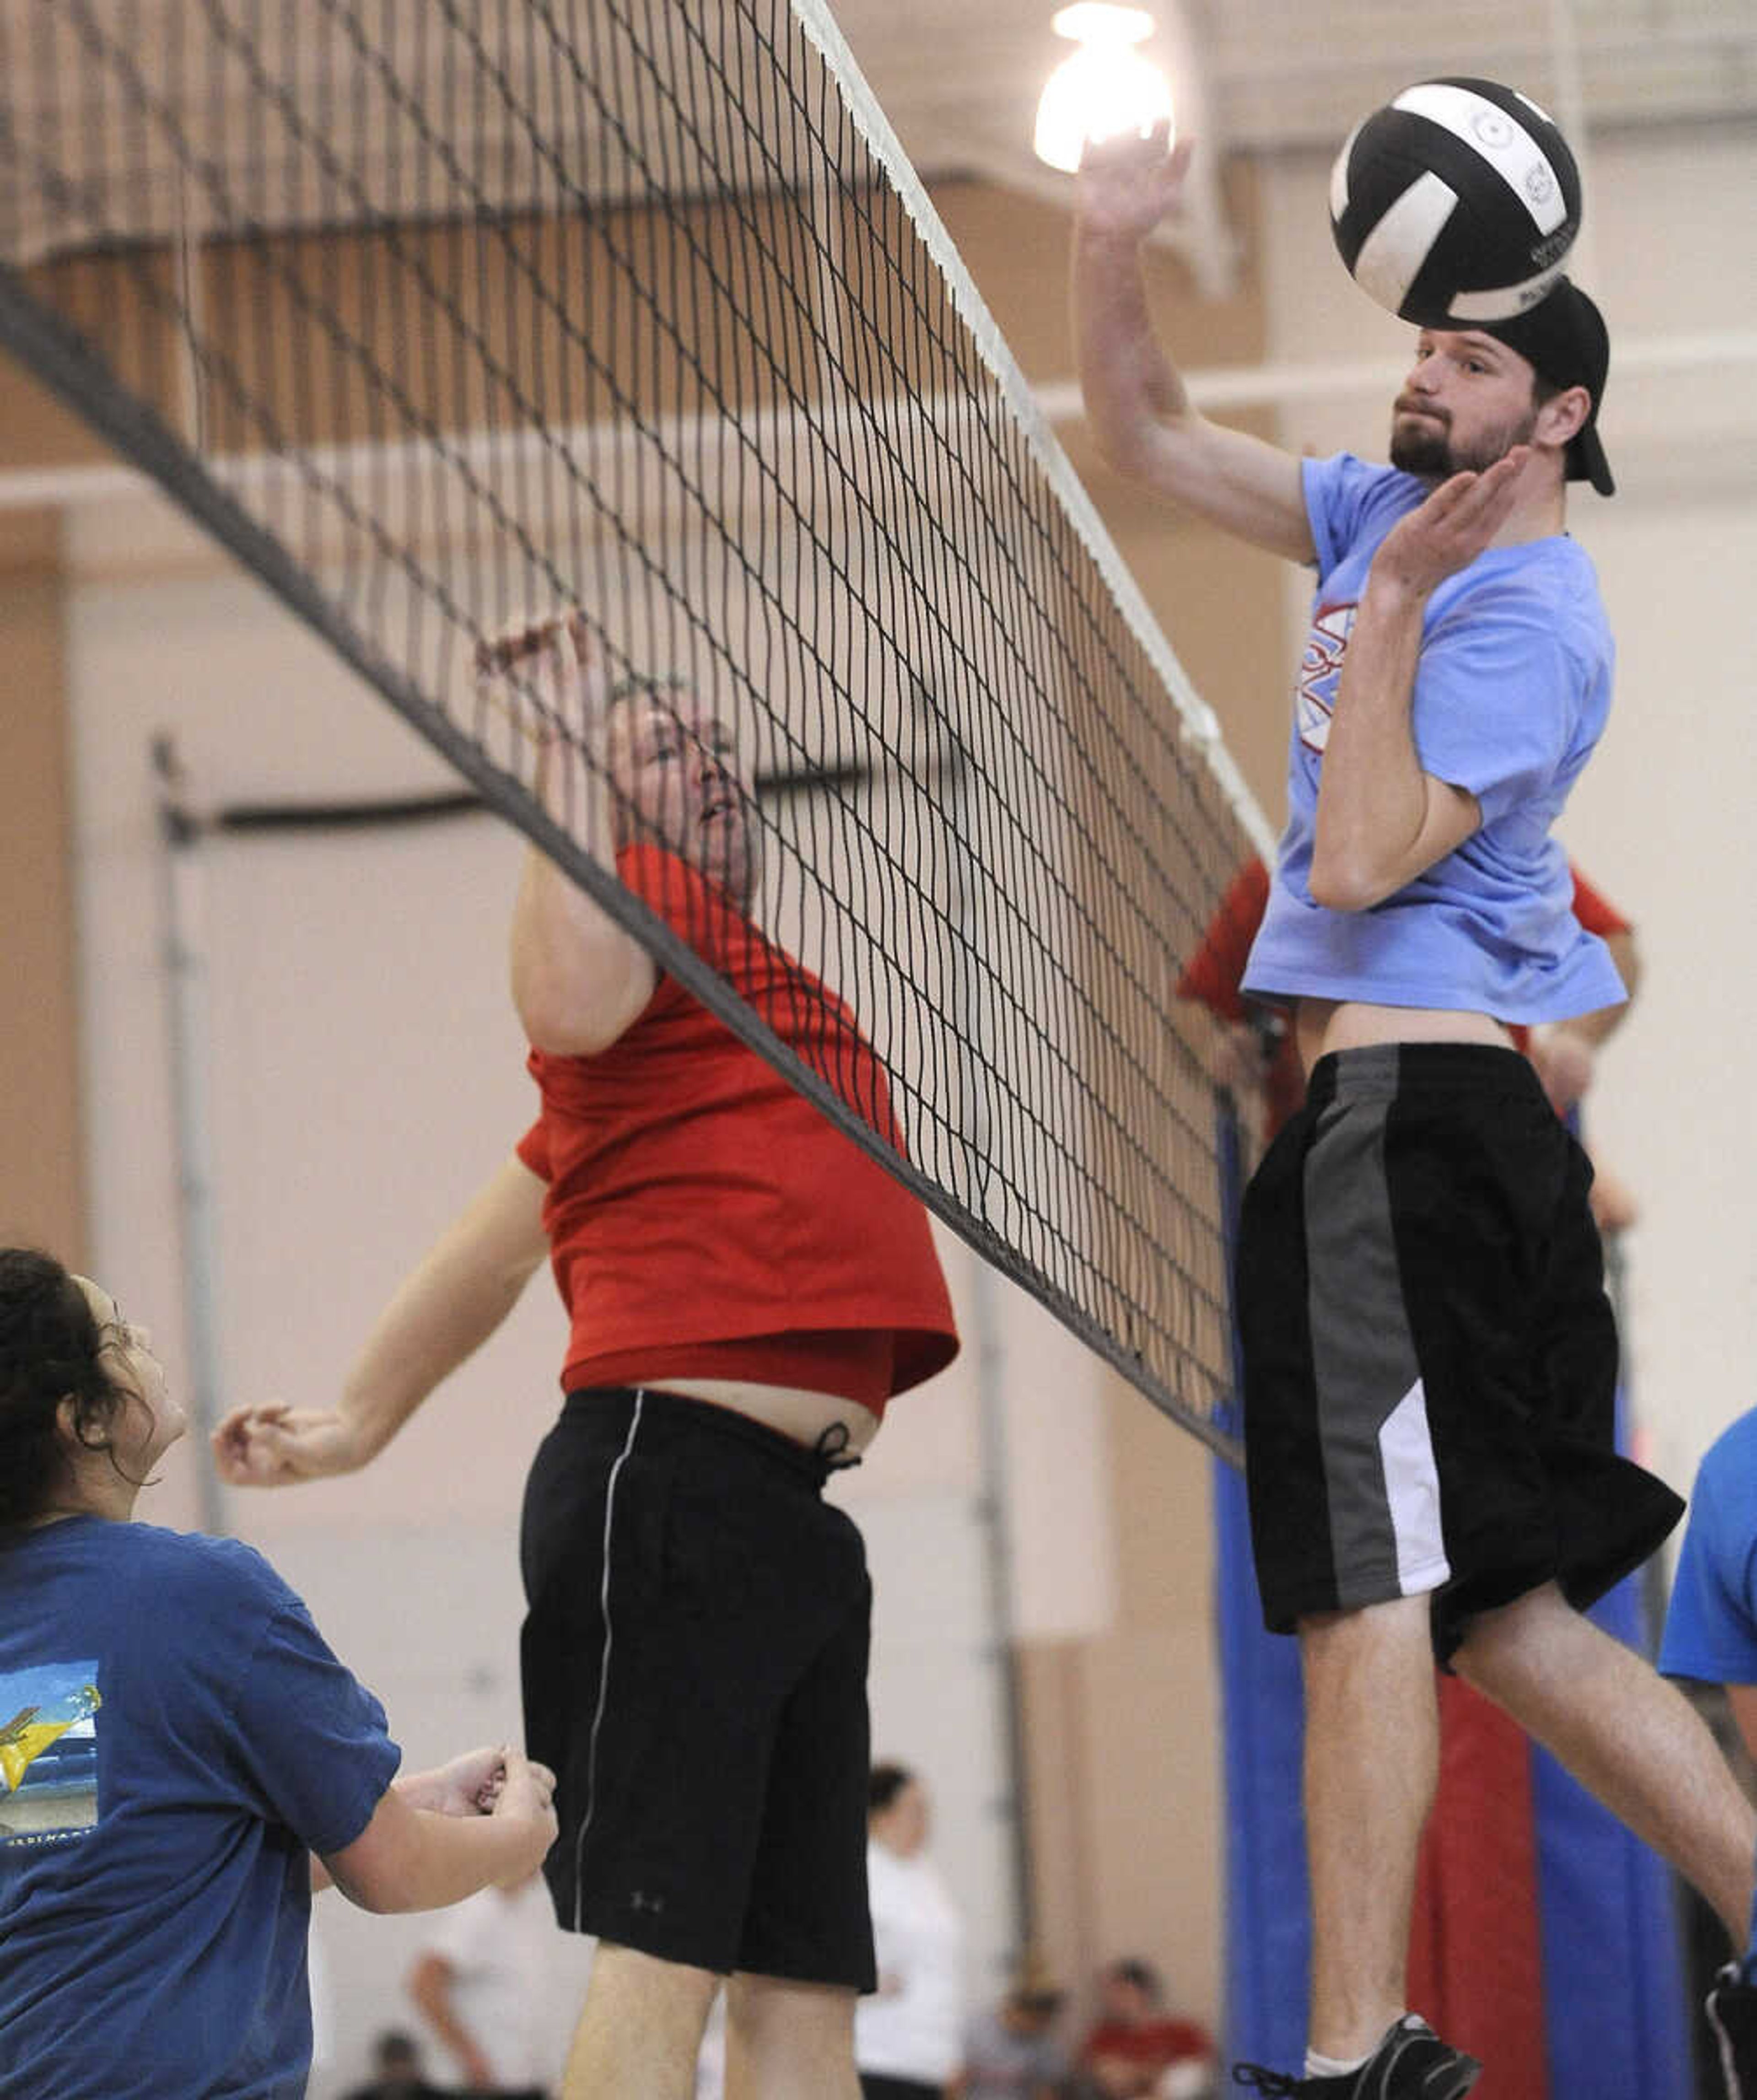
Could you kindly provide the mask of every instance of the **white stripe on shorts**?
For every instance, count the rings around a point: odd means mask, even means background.
[[[644,1404],[644,1389],[635,1392],[634,1407],[625,1444],[611,1468],[607,1493],[600,1599],[604,1630],[598,1691],[589,1742],[585,1803],[576,1842],[574,1930],[581,1930],[582,1863],[584,1843],[595,1811],[596,1769],[598,1741],[607,1705],[612,1640],[610,1595],[613,1535],[619,1475],[634,1445]]]
[[[1429,1592],[1450,1575],[1442,1533],[1437,1468],[1426,1411],[1424,1383],[1419,1378],[1380,1427],[1378,1438],[1402,1592],[1406,1595]]]

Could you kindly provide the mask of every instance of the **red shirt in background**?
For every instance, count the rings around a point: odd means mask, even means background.
[[[1206,931],[1201,946],[1185,968],[1177,986],[1177,996],[1199,1000],[1224,1021],[1238,1025],[1249,1017],[1240,989],[1252,944],[1267,907],[1270,877],[1265,862],[1254,857],[1235,874]],[[1304,1099],[1305,1083],[1291,1030],[1282,1039],[1265,1074],[1266,1137],[1272,1137]],[[1571,869],[1574,886],[1573,911],[1585,931],[1605,938],[1631,932],[1631,924],[1575,870]],[[1530,1030],[1516,1026],[1510,1030],[1516,1048],[1525,1050]]]
[[[923,1205],[671,977],[662,975],[647,1008],[610,1048],[592,1057],[529,1054],[542,1110],[517,1149],[521,1160],[549,1184],[544,1209],[556,1281],[572,1322],[563,1388],[695,1375],[735,1376],[841,1393],[881,1413],[885,1401],[943,1369],[959,1347],[949,1297]],[[643,845],[618,854],[620,877],[714,966],[790,1047],[889,1142],[901,1149],[883,1071],[844,1003],[758,932],[717,888],[671,854]]]
[[[1204,2029],[1192,2021],[1171,2017],[1158,2017],[1134,2024],[1115,2020],[1101,2021],[1089,2031],[1081,2049],[1082,2062],[1088,2063],[1107,2058],[1138,2067],[1146,2079],[1154,2079],[1176,2064],[1209,2060],[1215,2054],[1213,2042]]]

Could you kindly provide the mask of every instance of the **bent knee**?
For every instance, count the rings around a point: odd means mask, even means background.
[[[1458,1674],[1480,1688],[1510,1661],[1526,1652],[1533,1643],[1543,1638],[1547,1629],[1575,1623],[1579,1617],[1553,1580],[1546,1582],[1508,1603],[1477,1612],[1469,1618],[1452,1659]]]

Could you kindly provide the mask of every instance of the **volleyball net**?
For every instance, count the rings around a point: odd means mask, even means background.
[[[0,11],[0,342],[211,532],[716,1013],[1165,1410],[1214,1445],[1229,1447],[1229,1322],[1207,1020],[1176,999],[1177,978],[1261,828],[1214,729],[1128,578],[826,11],[810,0],[66,0]],[[854,1012],[885,1074],[898,1126],[737,997],[689,924],[624,887],[606,830],[603,746],[530,675],[488,705],[476,651],[513,619],[577,609],[612,681],[682,681],[733,725],[755,772],[764,927]],[[564,752],[574,788],[539,792],[544,749]]]

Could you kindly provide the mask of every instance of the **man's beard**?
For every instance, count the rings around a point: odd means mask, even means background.
[[[1535,429],[1535,409],[1501,430],[1486,432],[1469,448],[1454,449],[1449,424],[1425,418],[1408,420],[1394,416],[1390,452],[1393,466],[1418,478],[1437,483],[1460,472],[1481,472],[1493,465],[1516,445],[1529,443]]]

